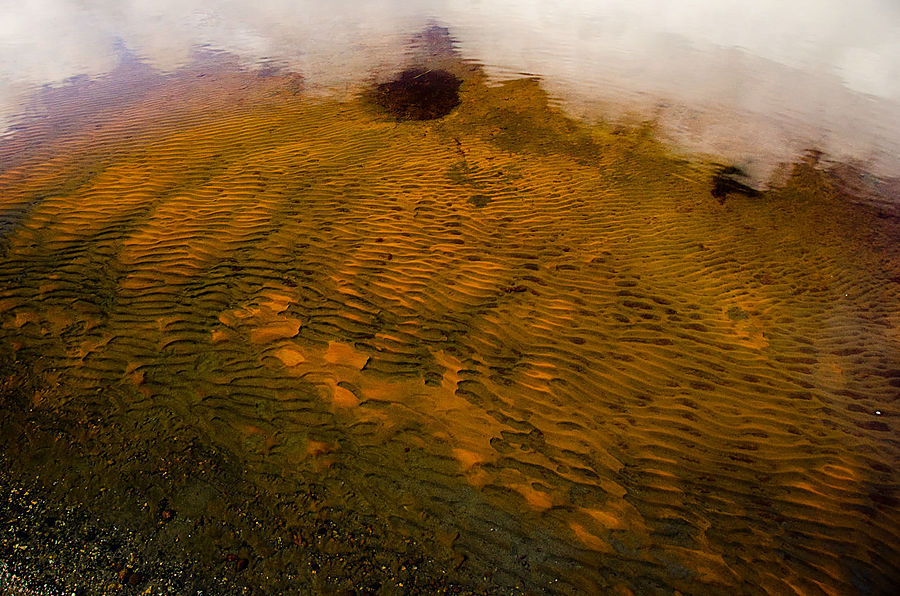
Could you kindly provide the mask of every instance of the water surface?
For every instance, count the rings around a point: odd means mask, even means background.
[[[712,33],[741,20],[737,13],[655,12],[652,4],[622,6],[509,9],[495,2],[467,12],[411,3],[337,13],[301,4],[203,6],[74,10],[64,27],[93,31],[59,76],[84,75],[34,92],[40,55],[15,72],[27,99],[0,147],[0,344],[3,356],[3,456],[13,462],[10,475],[59,503],[87,507],[99,526],[141,537],[108,550],[106,568],[20,565],[59,589],[164,591],[172,580],[161,561],[180,560],[211,572],[179,587],[216,592],[403,592],[889,594],[899,577],[895,407],[900,379],[900,237],[890,199],[893,132],[868,119],[896,108],[896,90],[887,79],[827,71],[841,60],[810,64],[791,42],[730,47]],[[847,163],[830,145],[808,145],[804,130],[838,139],[833,121],[802,108],[789,115],[759,86],[757,120],[774,126],[752,152],[722,147],[715,132],[747,111],[744,83],[713,70],[708,94],[658,65],[703,39],[717,47],[692,64],[745,64],[747,78],[808,69],[798,88],[787,73],[779,89],[826,89],[820,104],[858,118],[859,162]],[[459,105],[428,120],[398,119],[378,93],[407,66],[407,83],[438,71],[459,82]],[[784,14],[800,40],[821,49],[821,30]],[[686,111],[716,124],[680,133],[669,116]],[[860,27],[891,24],[873,6],[860,12]],[[878,53],[878,35],[858,46],[851,26],[837,40]],[[729,192],[715,192],[725,165],[734,162],[751,175],[728,171]],[[647,35],[653,43],[618,40],[607,29]],[[30,555],[11,546],[4,555],[14,568]],[[690,135],[712,155],[686,151]],[[581,101],[601,89],[611,90],[596,103]],[[649,121],[646,106],[664,106]],[[78,534],[87,549],[99,540]]]

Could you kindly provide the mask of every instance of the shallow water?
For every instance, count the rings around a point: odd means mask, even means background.
[[[183,557],[226,572],[225,593],[241,587],[260,593],[349,589],[394,592],[470,591],[548,593],[889,593],[900,577],[896,413],[893,406],[900,384],[900,227],[891,212],[850,201],[844,178],[813,152],[784,167],[762,194],[713,197],[715,166],[660,141],[660,124],[605,124],[571,120],[535,77],[497,83],[480,63],[461,56],[444,29],[404,38],[408,63],[451,72],[461,80],[460,104],[447,117],[399,122],[363,92],[327,93],[287,68],[248,66],[228,53],[204,52],[166,75],[127,55],[112,73],[41,92],[33,111],[1,145],[0,342],[3,352],[4,454],[18,462],[21,479],[40,475],[47,494],[94,507],[98,520],[148,534],[158,556]],[[162,590],[161,578],[146,571],[139,589]],[[78,582],[59,572],[60,588]],[[116,584],[116,567],[102,585]]]
[[[14,123],[36,87],[61,85],[72,76],[102,77],[115,69],[122,56],[133,56],[166,73],[191,63],[198,48],[227,52],[246,66],[284,67],[305,77],[308,92],[329,93],[351,90],[375,77],[388,76],[410,59],[409,38],[432,24],[449,28],[462,57],[483,64],[488,73],[501,79],[538,75],[552,96],[573,114],[592,120],[656,120],[665,138],[683,149],[736,163],[764,185],[781,162],[791,162],[808,149],[823,151],[826,159],[854,163],[879,176],[896,178],[900,169],[900,12],[894,0],[863,0],[850,5],[839,0],[798,0],[787,6],[774,0],[701,2],[690,0],[565,0],[549,3],[532,0],[463,0],[451,3],[422,0],[366,3],[344,0],[324,6],[309,1],[261,0],[256,2],[193,0],[174,2],[69,3],[62,0],[46,0],[8,9],[0,35],[0,129]]]

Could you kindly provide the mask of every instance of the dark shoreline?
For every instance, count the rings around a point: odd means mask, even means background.
[[[87,503],[75,504],[55,493],[56,481],[48,488],[39,476],[30,481],[9,474],[13,467],[6,454],[0,454],[0,561],[0,594],[47,596],[102,594],[206,594],[332,593],[336,594],[433,593],[466,594],[482,593],[447,580],[431,561],[416,552],[413,544],[407,553],[392,553],[374,544],[353,548],[360,536],[325,518],[303,533],[310,538],[280,536],[249,511],[243,520],[221,520],[224,525],[244,525],[234,549],[218,549],[216,544],[201,552],[189,547],[193,533],[202,533],[201,527],[220,521],[208,519],[182,521],[179,528],[169,531],[161,515],[155,525],[144,510],[128,520],[127,506],[119,510],[99,509]],[[273,540],[273,548],[257,550],[247,544],[261,540]],[[276,561],[298,565],[293,572],[286,566],[280,569]],[[178,513],[169,510],[173,527]]]
[[[44,596],[82,595],[103,593],[198,594],[226,593],[229,586],[219,578],[203,577],[203,569],[194,561],[179,561],[161,556],[151,559],[136,554],[146,550],[145,537],[131,529],[109,525],[86,506],[65,506],[45,499],[40,488],[21,484],[5,473],[0,476],[0,583],[4,594]]]
[[[516,591],[512,586],[502,587],[485,580],[483,593],[467,570],[450,561],[436,562],[422,545],[352,511],[318,500],[317,486],[279,487],[279,494],[265,493],[245,478],[241,466],[221,450],[202,444],[183,427],[141,434],[126,432],[115,418],[101,426],[69,418],[64,409],[50,411],[28,407],[27,394],[51,390],[45,380],[21,354],[19,360],[0,362],[0,406],[5,414],[0,423],[0,594],[53,596],[91,594],[247,594],[314,593],[352,594],[429,593],[467,594]],[[101,452],[108,461],[96,461]]]

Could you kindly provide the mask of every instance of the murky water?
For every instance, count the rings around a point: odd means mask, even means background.
[[[60,508],[79,506],[100,530],[52,530],[87,555],[30,555],[21,532],[1,544],[20,591],[29,573],[52,591],[82,586],[87,592],[364,592],[891,594],[900,579],[896,402],[900,390],[900,230],[892,168],[898,136],[881,118],[897,113],[893,81],[853,71],[828,79],[820,29],[789,13],[772,35],[783,43],[701,52],[692,65],[729,58],[701,87],[659,65],[679,41],[708,39],[742,13],[713,15],[705,23],[611,3],[602,10],[492,4],[437,11],[430,4],[355,8],[355,13],[296,4],[74,10],[57,34],[71,27],[82,53],[69,54],[52,74],[37,50],[14,71],[21,88],[7,94],[12,127],[0,143],[0,386],[3,457],[12,463],[5,482],[26,484]],[[852,33],[877,22],[885,32],[898,16],[889,5],[870,5],[832,46],[872,52],[894,69],[876,34],[858,46]],[[819,92],[819,108],[841,119],[775,101],[776,90]],[[748,125],[759,133],[752,142],[724,143],[723,129]],[[87,75],[36,92],[27,85],[56,76]],[[768,80],[749,112],[746,81]],[[643,32],[653,43],[625,42],[612,31]],[[774,35],[791,25],[804,46]],[[173,584],[172,560],[192,570]],[[44,14],[18,10],[19,23],[34,23]],[[740,85],[721,73],[743,63]]]

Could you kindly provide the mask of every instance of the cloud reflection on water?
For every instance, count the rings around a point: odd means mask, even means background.
[[[633,113],[658,116],[675,141],[690,149],[718,154],[766,172],[772,164],[814,144],[842,159],[861,159],[883,173],[900,173],[900,5],[890,0],[864,0],[850,4],[837,0],[796,0],[788,4],[774,0],[607,0],[602,2],[579,0],[384,0],[379,2],[270,0],[126,0],[73,3],[63,0],[32,0],[26,3],[7,2],[0,30],[0,124],[21,109],[22,101],[36,86],[60,83],[76,74],[101,75],[116,66],[117,48],[125,47],[156,68],[167,72],[187,63],[198,45],[225,50],[250,63],[270,60],[300,72],[312,86],[326,89],[360,83],[376,72],[398,67],[409,34],[434,22],[450,28],[463,53],[499,75],[527,72],[542,75],[548,89],[581,115]]]

